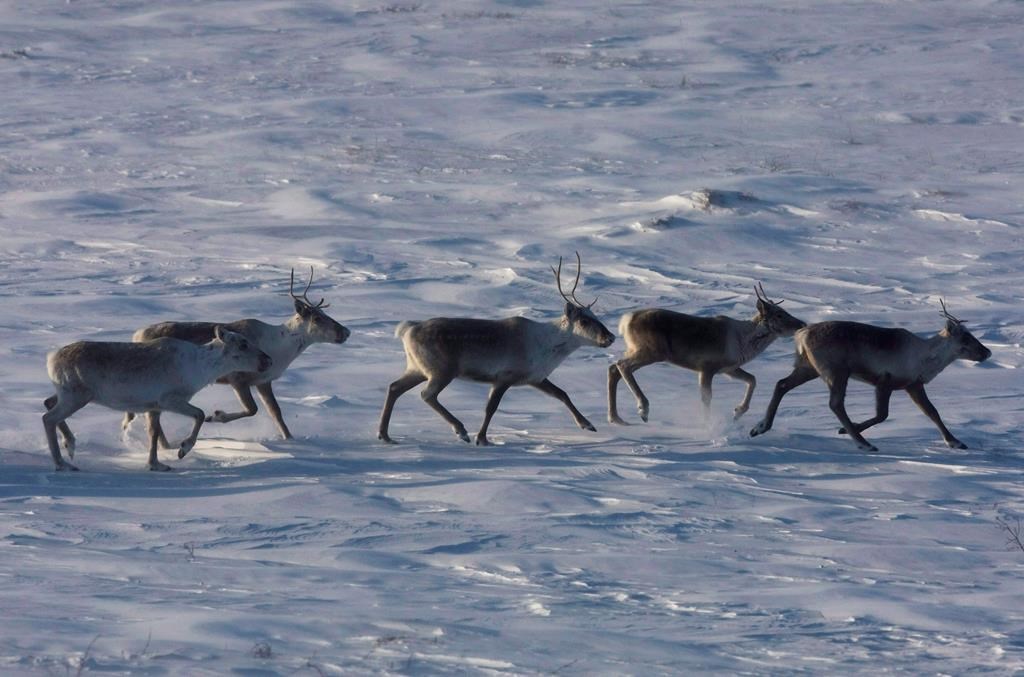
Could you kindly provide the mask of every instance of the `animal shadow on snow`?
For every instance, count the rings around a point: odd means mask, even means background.
[[[307,484],[312,480],[342,482],[351,477],[354,482],[379,474],[452,475],[476,470],[491,476],[495,471],[544,468],[555,469],[589,465],[592,461],[580,455],[590,449],[598,449],[600,444],[585,443],[545,444],[551,453],[532,453],[539,445],[537,439],[486,447],[473,447],[439,439],[387,448],[378,442],[309,438],[287,440],[264,440],[259,443],[266,451],[257,459],[226,459],[208,457],[201,446],[166,474],[147,471],[143,452],[90,441],[89,463],[78,473],[54,473],[47,455],[0,449],[0,463],[4,468],[4,482],[0,483],[0,500],[41,493],[68,497],[111,496],[130,498],[193,498],[258,492]],[[229,437],[223,440],[233,446],[246,443]],[[217,443],[221,438],[201,438],[200,443]]]

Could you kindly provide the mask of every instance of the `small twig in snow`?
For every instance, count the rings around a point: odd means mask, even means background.
[[[97,634],[92,640],[86,648],[84,653],[78,663],[77,669],[75,673],[76,677],[80,677],[85,667],[85,665],[90,656],[91,651],[101,635]]]
[[[996,523],[1006,532],[1007,536],[1006,542],[1008,547],[1019,549],[1024,553],[1024,526],[1020,517],[1012,518],[1008,516],[997,516],[995,519]]]

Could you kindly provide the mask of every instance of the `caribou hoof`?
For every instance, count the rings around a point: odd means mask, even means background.
[[[763,420],[756,424],[750,431],[750,437],[754,437],[764,433],[768,431],[771,427]]]

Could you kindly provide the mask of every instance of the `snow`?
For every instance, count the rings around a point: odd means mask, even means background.
[[[1024,669],[1024,555],[1001,526],[1024,516],[1021,281],[1024,112],[1019,96],[1024,15],[1011,0],[874,2],[554,3],[535,0],[376,2],[11,2],[0,9],[0,374],[0,670],[7,674],[349,674],[1012,673]],[[928,387],[931,399],[968,451],[946,449],[933,425],[902,394],[893,398],[890,420],[866,433],[881,451],[868,456],[839,434],[820,381],[787,395],[771,432],[752,440],[747,434],[791,364],[792,341],[780,340],[747,367],[760,381],[748,415],[730,420],[743,384],[716,378],[712,417],[702,421],[695,375],[661,364],[637,373],[652,403],[650,424],[640,424],[625,386],[618,398],[628,428],[604,424],[606,373],[623,345],[575,352],[552,376],[599,429],[581,432],[560,404],[530,389],[511,389],[491,425],[491,448],[467,447],[412,391],[396,404],[390,447],[374,437],[386,387],[405,366],[395,323],[444,315],[554,319],[561,310],[549,267],[578,249],[584,268],[580,292],[612,330],[623,313],[651,305],[700,314],[752,315],[755,281],[804,320],[850,319],[930,333],[940,328],[939,298],[994,352],[986,364],[955,362]],[[92,405],[72,417],[82,473],[53,473],[41,425],[46,352],[76,339],[126,340],[135,329],[164,319],[286,319],[288,271],[316,269],[311,295],[354,332],[346,345],[313,345],[276,385],[294,440],[281,441],[268,415],[204,427],[197,448],[169,473],[146,473],[142,425],[122,437],[118,413]],[[441,399],[474,432],[482,418],[486,387],[454,382]],[[204,410],[235,405],[230,390],[216,385],[195,398]],[[847,403],[858,421],[874,406],[869,389],[853,384]],[[166,415],[168,433],[181,438],[190,423]]]

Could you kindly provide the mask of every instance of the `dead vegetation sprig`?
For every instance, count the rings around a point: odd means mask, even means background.
[[[1020,516],[1013,516],[1005,514],[997,515],[995,520],[1006,536],[1006,544],[1009,549],[1018,549],[1024,552],[1024,523]]]

